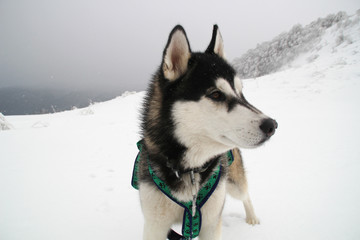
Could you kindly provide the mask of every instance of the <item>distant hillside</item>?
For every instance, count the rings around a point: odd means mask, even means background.
[[[96,92],[74,92],[62,90],[46,89],[37,89],[15,88],[0,88],[0,112],[6,115],[16,115],[39,114],[58,112],[60,111],[69,110],[75,107],[78,108],[85,107],[94,102],[106,101],[122,94],[116,91],[112,92],[94,93]]]
[[[256,48],[247,51],[244,55],[239,58],[234,59],[233,64],[239,74],[243,78],[253,78],[262,76],[279,70],[292,61],[300,54],[305,52],[312,51],[323,35],[326,29],[336,25],[336,31],[338,32],[338,36],[337,40],[339,44],[345,41],[352,41],[342,34],[342,30],[350,26],[359,25],[360,19],[360,9],[356,13],[357,16],[352,18],[344,12],[340,12],[336,14],[331,14],[324,18],[320,18],[306,26],[296,25],[289,31],[281,34],[270,41],[258,44]]]

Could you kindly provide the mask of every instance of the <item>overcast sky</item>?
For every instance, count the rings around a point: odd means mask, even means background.
[[[92,89],[144,90],[148,82],[161,60],[161,55],[169,33],[176,24],[184,25],[193,51],[205,50],[210,40],[213,24],[217,23],[224,39],[227,58],[231,61],[259,43],[269,40],[298,23],[305,25],[318,18],[340,11],[345,11],[350,15],[360,8],[360,0],[262,0],[215,1],[209,0],[179,0],[175,1],[165,0],[148,1],[98,0],[0,0],[0,87],[19,86],[70,88],[75,90]]]

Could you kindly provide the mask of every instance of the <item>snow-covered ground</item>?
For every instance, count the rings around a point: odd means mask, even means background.
[[[358,23],[340,29],[335,26],[328,30],[315,50],[302,55],[286,70],[256,79],[244,80],[245,94],[250,102],[278,121],[279,127],[273,138],[262,148],[242,151],[247,170],[250,192],[256,212],[261,221],[261,225],[251,226],[245,223],[245,214],[241,202],[228,197],[223,216],[223,239],[324,239],[360,239],[360,150],[358,137],[360,133],[360,27]],[[20,116],[5,116],[7,122],[13,126],[11,130],[0,131],[0,240],[97,240],[142,239],[143,220],[137,193],[130,185],[133,162],[137,153],[136,144],[139,138],[139,111],[144,92],[117,98],[107,102],[95,104],[87,108],[46,115]],[[339,40],[339,30],[346,37],[344,41]]]

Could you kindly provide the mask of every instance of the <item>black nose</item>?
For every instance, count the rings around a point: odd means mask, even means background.
[[[260,129],[267,135],[265,136],[271,137],[275,132],[275,130],[278,126],[277,122],[274,120],[269,118],[264,120],[263,121],[261,125],[260,124]]]

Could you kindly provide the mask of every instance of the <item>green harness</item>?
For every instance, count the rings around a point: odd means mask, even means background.
[[[209,178],[209,179],[201,188],[197,194],[193,196],[195,198],[191,201],[185,202],[177,200],[171,193],[171,191],[164,181],[159,178],[152,169],[148,158],[147,157],[149,172],[155,184],[158,188],[162,192],[173,201],[179,205],[184,208],[183,222],[182,229],[182,234],[185,239],[192,239],[197,237],[201,229],[201,208],[209,198],[214,191],[220,179],[221,175],[221,166],[220,161],[213,174]],[[138,180],[138,176],[139,164],[141,160],[140,156],[143,148],[143,141],[139,141],[137,145],[139,152],[135,160],[131,185],[137,190],[139,189]],[[234,159],[234,158],[231,150],[226,153],[228,158],[228,163],[230,166]],[[193,172],[192,174],[192,180],[193,178]]]

